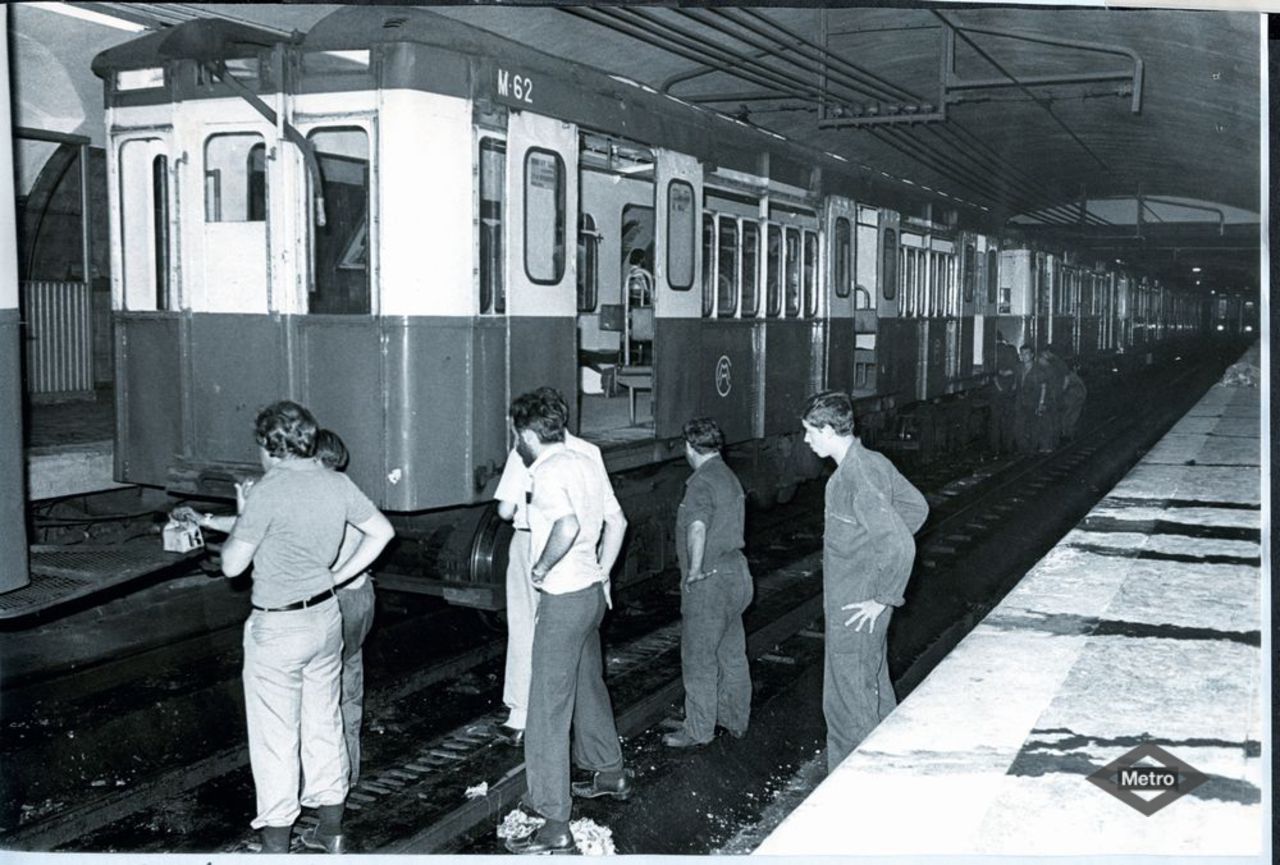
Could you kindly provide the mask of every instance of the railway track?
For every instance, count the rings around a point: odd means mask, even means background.
[[[499,818],[524,789],[520,754],[496,744],[493,733],[501,715],[496,695],[502,640],[461,647],[446,659],[401,676],[369,696],[366,777],[350,798],[352,832],[373,851],[442,852],[455,847],[490,819]],[[99,789],[79,803],[29,821],[0,837],[4,846],[31,850],[242,851],[253,848],[242,840],[252,789],[238,723],[223,747],[174,755],[175,765],[120,789]],[[753,517],[753,546],[763,546],[752,561],[760,582],[749,620],[751,655],[758,657],[800,633],[820,634],[820,580],[817,576],[821,496],[816,485],[798,496],[792,507]],[[934,491],[934,516],[920,538],[921,562],[913,587],[924,585],[931,570],[945,569],[1000,527],[1011,490],[1036,490],[1074,472],[1106,443],[1090,438],[1049,458],[1016,460],[983,469]],[[677,615],[669,603],[635,602],[614,616],[607,639],[609,678],[623,736],[632,737],[663,719],[680,695]],[[910,689],[962,634],[959,627],[970,613],[926,634],[922,622],[912,623],[913,599],[908,597],[907,617],[894,626],[920,631],[910,649],[898,651],[898,687]],[[1099,429],[1118,434],[1135,426],[1110,416]],[[813,526],[761,545],[760,539],[797,524]],[[465,788],[487,782],[487,796],[468,800]],[[222,689],[239,690],[235,663]],[[1186,386],[1180,379],[1169,390]],[[405,629],[421,628],[408,620]]]

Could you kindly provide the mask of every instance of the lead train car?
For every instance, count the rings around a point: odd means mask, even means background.
[[[333,13],[296,41],[226,22],[192,21],[101,53],[93,68],[105,81],[117,366],[116,477],[183,495],[222,496],[257,463],[250,427],[258,407],[285,396],[306,404],[349,443],[353,480],[429,547],[453,549],[418,586],[479,607],[500,605],[500,545],[493,521],[474,505],[489,501],[509,445],[505,415],[510,396],[547,383],[573,396],[574,427],[603,446],[613,472],[669,461],[684,419],[701,414],[719,418],[756,498],[768,498],[819,469],[796,433],[805,395],[826,386],[851,391],[873,430],[899,406],[979,386],[992,372],[999,242],[957,227],[958,203],[608,75],[567,62],[420,9],[349,8]],[[666,510],[656,508],[651,546],[669,545]]]

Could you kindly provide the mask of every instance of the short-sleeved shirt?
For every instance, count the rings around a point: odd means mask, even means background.
[[[530,468],[531,488],[528,513],[531,535],[531,561],[536,563],[545,549],[556,521],[572,513],[579,523],[579,532],[570,550],[549,570],[542,584],[542,590],[550,594],[563,594],[580,590],[605,580],[597,555],[597,548],[606,514],[619,509],[604,469],[585,454],[559,443],[545,449]]]
[[[527,512],[528,495],[531,488],[531,477],[529,468],[525,466],[517,450],[513,448],[509,453],[504,469],[494,494],[495,500],[509,503],[515,506],[513,525],[518,530],[524,530],[529,528]],[[607,473],[599,447],[566,431],[564,444],[567,448],[581,453],[592,459],[602,473],[607,477]],[[620,508],[610,485],[608,491],[607,509]]]
[[[699,520],[707,527],[702,566],[704,572],[710,574],[724,557],[744,548],[745,493],[737,477],[718,454],[697,468],[686,481],[685,493],[677,511],[676,536],[677,555],[682,576],[687,576],[689,567],[687,544],[688,527]]]
[[[281,607],[316,595],[333,586],[331,567],[340,549],[347,524],[359,525],[375,515],[376,507],[345,474],[327,469],[310,459],[288,459],[275,464],[253,488],[232,531],[230,538],[255,545],[252,602],[259,607]]]
[[[848,613],[840,614],[843,605],[871,600],[890,606],[900,606],[915,556],[914,534],[924,522],[929,508],[922,494],[904,478],[885,456],[865,448],[856,438],[825,487],[826,517],[824,535],[824,598],[829,634],[834,623],[842,624]],[[849,629],[840,628],[831,636],[839,636]]]

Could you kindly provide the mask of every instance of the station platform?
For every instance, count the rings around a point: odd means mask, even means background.
[[[753,852],[764,855],[982,856],[1206,855],[1260,857],[1267,851],[1268,815],[1263,803],[1265,725],[1262,645],[1262,509],[1259,388],[1216,385],[951,653]]]
[[[113,478],[114,394],[110,388],[94,391],[93,398],[50,403],[36,403],[28,406],[26,421],[26,458],[28,474],[28,500],[38,501],[97,492],[122,487]]]

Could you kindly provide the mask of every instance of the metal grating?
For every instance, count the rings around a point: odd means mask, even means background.
[[[27,391],[32,394],[66,394],[92,393],[94,388],[90,290],[88,284],[80,282],[26,281],[21,284],[23,316],[27,351]]]
[[[30,548],[30,583],[26,586],[0,595],[0,620],[17,618],[36,613],[179,564],[198,555],[200,551],[185,554],[165,553],[154,540],[148,544],[122,548],[78,546],[74,548],[35,546]]]

